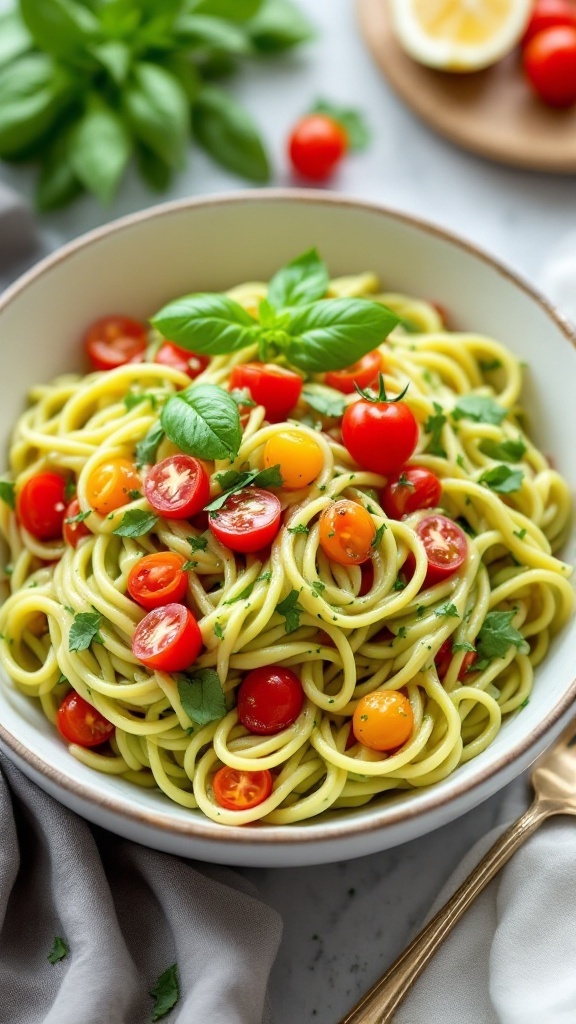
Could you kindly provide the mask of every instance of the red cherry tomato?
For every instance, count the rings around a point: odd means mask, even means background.
[[[288,146],[289,157],[294,170],[304,177],[316,181],[326,180],[333,172],[348,149],[348,136],[340,123],[330,116],[320,113],[313,113],[304,116],[295,125],[290,136]]]
[[[81,539],[91,535],[91,531],[82,520],[70,521],[75,519],[81,512],[80,504],[77,498],[74,498],[65,509],[63,525],[63,534],[65,542],[75,548]]]
[[[428,561],[428,569],[424,583],[425,587],[431,586],[452,575],[458,571],[466,560],[468,547],[466,536],[460,527],[448,517],[439,514],[424,517],[417,525],[416,532],[424,545]]]
[[[440,480],[436,475],[424,467],[416,466],[404,466],[400,473],[389,480],[382,494],[382,507],[389,518],[400,520],[403,516],[411,513],[419,509],[436,507],[439,502],[442,489]]]
[[[242,390],[247,389],[254,401],[265,408],[267,418],[273,422],[282,421],[295,406],[301,394],[303,382],[301,377],[292,371],[276,365],[254,362],[235,366],[232,371],[230,381],[230,390]]]
[[[106,371],[130,363],[143,361],[147,343],[147,329],[145,324],[125,316],[109,316],[100,319],[90,326],[84,336],[85,349],[94,369]]]
[[[300,680],[290,669],[273,665],[254,669],[245,677],[238,691],[237,708],[240,721],[250,732],[262,735],[274,734],[288,727],[298,718],[303,706],[304,694]]]
[[[58,710],[56,724],[60,733],[68,742],[88,748],[97,746],[105,742],[114,731],[114,726],[101,713],[74,691],[71,691],[63,700]]]
[[[234,551],[242,553],[255,552],[272,542],[280,527],[281,513],[281,503],[276,495],[268,491],[256,488],[246,488],[230,496],[222,507],[216,512],[210,512],[209,523],[211,531],[222,544]]]
[[[30,477],[18,492],[16,500],[16,512],[18,520],[27,531],[41,541],[57,540],[62,537],[66,507],[65,480],[59,474],[51,472],[42,472]]]
[[[208,502],[210,495],[209,478],[200,460],[185,454],[177,454],[168,457],[151,467],[144,483],[144,493],[152,508],[167,519],[186,519],[201,511]]]
[[[438,676],[441,681],[445,678],[449,670],[453,655],[452,646],[452,636],[444,641],[434,659]],[[468,671],[477,659],[477,653],[473,651],[467,651],[463,659],[457,677],[459,681],[463,681]]]
[[[361,569],[361,582],[358,594],[359,598],[369,593],[373,586],[374,582],[374,568],[371,560],[362,563],[360,567]]]
[[[376,349],[366,354],[358,361],[345,369],[327,372],[325,376],[325,384],[345,394],[353,393],[356,389],[356,385],[361,388],[366,388],[373,384],[377,381],[378,375],[383,369],[382,355],[380,351]]]
[[[536,0],[529,22],[521,41],[521,47],[525,48],[532,38],[542,31],[552,27],[565,26],[576,27],[576,7],[568,0]]]
[[[210,357],[193,352],[178,346],[174,343],[169,341],[165,341],[158,350],[154,358],[154,362],[160,364],[176,369],[186,374],[193,379],[200,375],[207,367],[210,362]]]
[[[383,386],[375,400],[364,397],[346,407],[342,422],[342,438],[346,448],[359,465],[366,469],[388,476],[397,472],[412,454],[418,441],[418,424],[409,406],[403,401],[390,401],[385,398]]]
[[[232,810],[246,810],[256,807],[268,797],[272,790],[272,777],[269,770],[255,771],[244,771],[225,766],[216,772],[212,782],[215,799],[220,806]]]
[[[181,604],[170,603],[149,611],[137,626],[132,641],[132,651],[136,658],[149,668],[169,672],[178,672],[189,668],[199,655],[203,645],[202,637],[197,623],[189,610]]]
[[[567,107],[576,102],[576,27],[559,26],[544,30],[533,37],[524,49],[523,56],[524,69],[531,85],[539,97],[547,104],[557,107]]]
[[[127,589],[131,597],[144,608],[150,610],[172,602],[181,602],[187,590],[187,575],[183,568],[186,560],[181,556],[168,550],[143,556],[134,565],[128,574]]]

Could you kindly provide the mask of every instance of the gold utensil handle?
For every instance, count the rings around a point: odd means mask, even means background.
[[[390,1024],[398,1007],[433,955],[470,905],[517,849],[554,810],[536,799],[531,806],[497,841],[445,905],[423,929],[383,976],[339,1024]]]

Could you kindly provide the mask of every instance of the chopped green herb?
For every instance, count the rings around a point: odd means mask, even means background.
[[[454,604],[450,602],[446,602],[435,609],[434,614],[438,617],[453,617],[458,618],[459,616],[458,610]]]
[[[135,449],[135,460],[138,467],[154,463],[157,451],[160,444],[164,437],[164,431],[160,421],[152,425],[143,439],[136,444]]]
[[[400,626],[396,634],[397,638],[403,639],[406,638],[407,634],[407,627],[405,626]]]
[[[205,510],[212,512],[221,508],[232,494],[237,492],[252,484],[263,488],[274,487],[281,487],[283,483],[279,465],[262,470],[255,469],[241,472],[233,470],[216,475],[222,489],[222,494],[205,506]]]
[[[214,627],[214,633],[217,638],[221,640],[224,638],[224,632],[221,623],[217,621]]]
[[[131,509],[124,514],[120,523],[112,532],[116,535],[127,537],[138,537],[148,533],[157,525],[158,518],[154,513],[139,509]]]
[[[311,582],[311,588],[316,596],[320,596],[326,588],[325,584],[321,580],[316,580]]]
[[[152,1022],[158,1021],[162,1018],[175,1006],[179,999],[180,994],[177,970],[177,964],[174,964],[161,974],[153,988],[149,990],[149,994],[154,998],[155,1004],[152,1010]]]
[[[515,463],[521,460],[526,453],[527,449],[523,440],[520,436],[515,439],[508,439],[502,442],[498,442],[488,439],[483,440],[479,447],[481,452],[497,460]]]
[[[131,489],[127,491],[129,498],[132,500],[136,500],[140,499],[142,496],[142,492],[136,489]]]
[[[88,649],[92,642],[104,643],[103,639],[99,631],[102,617],[98,612],[84,612],[76,615],[69,631],[69,651],[79,651]]]
[[[527,642],[519,630],[511,624],[514,617],[514,611],[505,612],[499,611],[490,611],[486,616],[477,639],[477,648],[480,660],[475,666],[476,671],[486,667],[493,658],[501,658],[505,657],[511,645],[516,646],[520,653],[527,653],[529,649]]]
[[[382,541],[383,535],[388,526],[383,522],[377,529],[374,537],[370,545],[375,548],[379,547]]]
[[[495,400],[490,397],[473,394],[467,394],[459,398],[451,413],[453,420],[467,419],[477,422],[499,425],[508,414],[508,410],[499,405]]]
[[[333,389],[319,385],[315,385],[314,388],[308,387],[304,388],[302,394],[308,405],[325,416],[338,418],[342,416],[346,407],[346,402],[342,394]]]
[[[452,647],[452,652],[455,653],[461,650],[469,652],[476,652],[476,647],[472,644],[467,641],[462,641],[460,642],[453,642]]]
[[[206,551],[208,543],[208,538],[206,534],[202,534],[198,536],[189,536],[186,538],[190,546],[193,553],[199,551]]]
[[[513,531],[513,535],[517,537],[522,541],[525,537],[527,532],[526,528],[523,528],[517,531]]]
[[[66,502],[70,502],[76,493],[76,482],[74,478],[69,478],[65,484],[65,498]]]
[[[0,499],[3,501],[13,510],[15,509],[15,483],[8,481],[0,480]]]
[[[519,470],[513,470],[508,466],[504,464],[500,464],[485,472],[479,477],[479,482],[487,484],[491,489],[498,493],[507,494],[515,492],[521,489],[522,483],[524,476],[523,472]]]
[[[401,591],[406,587],[406,583],[404,579],[399,576],[394,583],[392,589],[395,591]]]
[[[310,527],[304,524],[298,524],[297,526],[288,528],[288,532],[295,534],[308,534],[310,530]]]
[[[78,523],[82,522],[88,518],[92,513],[93,509],[89,509],[84,511],[79,512],[77,515],[65,518],[64,522],[68,524],[74,523]]]
[[[526,707],[529,703],[530,702],[528,697],[519,705],[520,709],[522,709]]]
[[[300,622],[300,616],[304,611],[298,600],[299,592],[292,589],[286,598],[276,606],[276,610],[281,616],[285,618],[285,632],[289,633],[299,628]]]
[[[490,360],[479,360],[479,366],[480,370],[484,373],[491,372],[502,368],[502,364],[501,360],[497,358],[494,358]]]
[[[458,454],[456,458],[456,460],[457,464],[460,468],[465,469],[465,463],[464,458],[462,454]]]
[[[198,566],[198,562],[193,560],[187,560],[182,566],[182,572],[188,572],[192,570]]]
[[[55,964],[66,958],[70,951],[68,944],[62,937],[56,936],[54,939],[52,948],[47,958],[51,964]]]
[[[422,605],[418,605],[416,610],[417,614],[417,617],[421,618],[425,613],[427,609],[426,606]]]
[[[222,718],[226,713],[225,696],[217,672],[211,668],[205,668],[190,673],[178,674],[177,679],[178,693],[184,710],[192,722],[202,726]],[[218,636],[215,626],[214,632]]]
[[[441,440],[443,428],[447,421],[442,407],[438,402],[433,402],[433,407],[435,412],[428,417],[424,424],[424,431],[431,436],[426,450],[431,454],[441,457],[446,458],[446,453]]]
[[[13,564],[9,563],[4,566],[4,572],[6,576],[10,576],[13,574],[14,568]]]
[[[140,404],[149,400],[153,410],[157,407],[157,396],[152,393],[142,393],[128,392],[124,398],[124,403],[128,411]]]

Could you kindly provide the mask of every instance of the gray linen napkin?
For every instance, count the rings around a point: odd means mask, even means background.
[[[192,863],[145,848],[92,827],[41,791],[0,754],[0,1024],[149,1024],[154,1003],[149,993],[165,970],[178,963],[180,1001],[164,1019],[167,1024],[269,1024],[271,1019],[267,996],[268,977],[279,945],[282,927],[279,915],[259,900],[251,883],[228,869]],[[42,245],[27,205],[0,183],[0,287],[40,253]],[[71,952],[53,965],[48,959],[56,936],[65,940]]]

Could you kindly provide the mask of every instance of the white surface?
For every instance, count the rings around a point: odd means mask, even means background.
[[[356,29],[350,0],[316,0],[302,4],[319,26],[319,40],[297,56],[246,72],[235,84],[235,93],[251,107],[270,141],[278,170],[274,184],[289,184],[284,155],[284,141],[291,122],[319,95],[361,107],[370,119],[375,138],[369,152],[350,158],[331,186],[343,192],[379,201],[426,217],[469,237],[538,282],[545,262],[570,230],[576,230],[576,183],[573,178],[551,177],[499,167],[463,152],[433,134],[397,101],[366,56]],[[273,975],[274,1024],[335,1024],[400,950],[450,872],[475,839],[507,815],[504,803],[522,784],[518,782],[450,826],[387,853],[332,866],[250,872],[266,898],[281,911],[285,922],[285,936]],[[42,222],[52,242],[68,239],[117,215],[151,205],[156,199],[132,178],[112,208],[105,213],[90,199]],[[195,153],[189,170],[172,189],[171,197],[227,190],[241,184]],[[33,177],[27,170],[1,166],[0,178],[26,193]],[[128,280],[138,268],[127,268]],[[486,1024],[475,1020],[461,1024]]]

